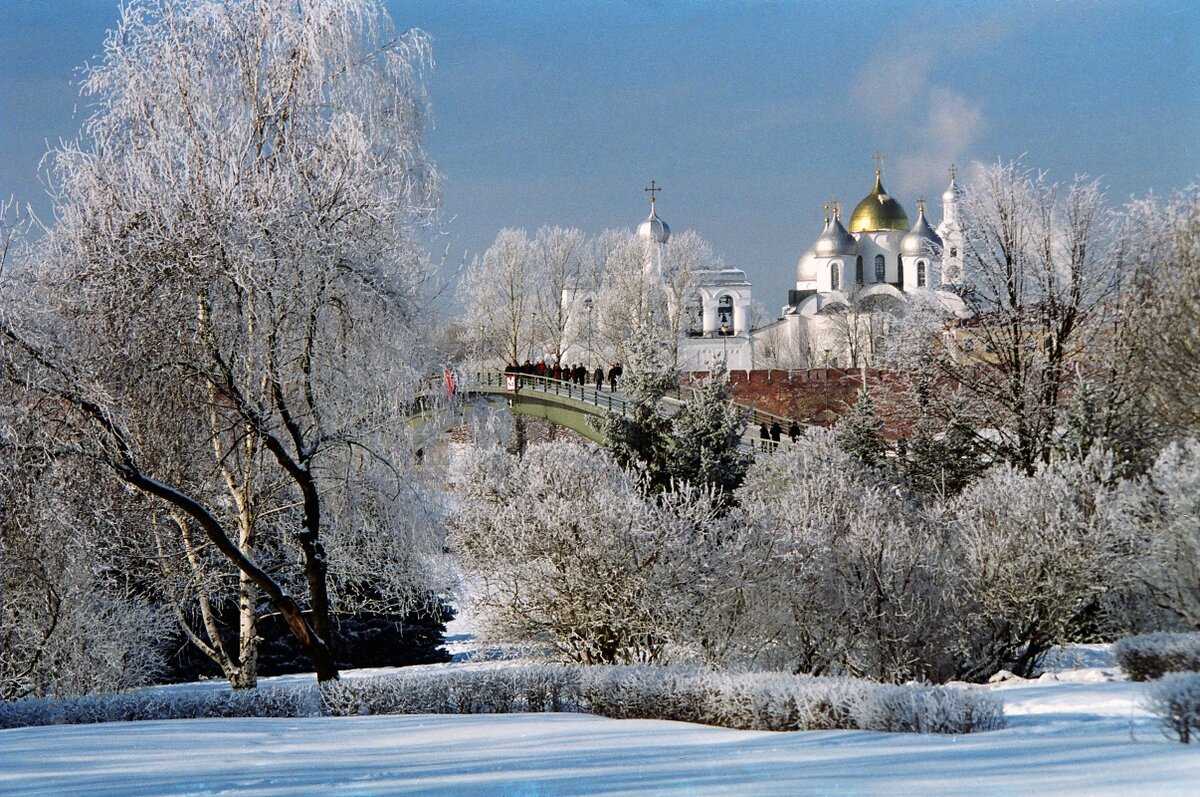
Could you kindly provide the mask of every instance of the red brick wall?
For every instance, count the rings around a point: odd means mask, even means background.
[[[827,368],[789,371],[779,370],[736,371],[729,374],[734,400],[741,404],[752,405],[767,412],[807,423],[828,426],[847,413],[855,400],[861,384],[861,371]],[[894,372],[867,370],[867,379],[878,414],[884,422],[883,435],[890,439],[909,436],[915,413],[908,400],[908,391],[900,376]],[[703,378],[705,374],[694,374],[690,377],[694,380]]]

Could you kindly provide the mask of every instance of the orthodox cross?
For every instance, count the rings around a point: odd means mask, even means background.
[[[655,201],[655,193],[663,190],[659,185],[658,187],[653,179],[649,186],[643,189],[645,192],[649,192],[652,205]]]
[[[955,181],[957,170],[956,165],[952,164],[949,171],[950,175],[951,181]]]
[[[876,161],[877,167],[877,174],[881,174],[882,169],[882,165],[884,158],[881,153],[877,150],[871,158]]]

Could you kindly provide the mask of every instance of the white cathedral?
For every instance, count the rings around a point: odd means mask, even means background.
[[[918,216],[912,225],[904,208],[882,185],[881,168],[877,167],[873,189],[858,203],[844,226],[840,205],[827,204],[823,230],[798,261],[796,283],[778,320],[760,327],[752,327],[752,286],[742,269],[730,268],[696,273],[679,344],[679,366],[686,370],[707,371],[714,362],[724,361],[730,371],[775,368],[854,367],[865,365],[887,329],[888,315],[921,293],[935,300],[949,313],[963,318],[971,313],[954,289],[962,282],[962,233],[958,215],[961,193],[951,168],[950,184],[943,194],[942,220],[935,230],[926,218],[923,200],[918,203]],[[670,228],[657,214],[652,195],[650,215],[637,227],[638,236],[660,253],[670,246]]]

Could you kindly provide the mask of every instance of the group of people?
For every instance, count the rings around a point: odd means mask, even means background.
[[[769,428],[765,422],[760,424],[759,435],[761,441],[761,446],[763,450],[775,447],[781,440],[783,429],[778,421],[773,421]],[[799,424],[794,419],[790,424],[787,431],[788,437],[795,444],[801,432]]]
[[[598,391],[603,389],[606,373],[602,366],[597,366],[592,372],[582,364],[562,365],[556,362],[551,366],[540,360],[535,363],[527,359],[523,364],[510,364],[505,369],[505,373],[514,373],[539,376],[570,382],[583,386],[587,381],[590,374]],[[621,363],[615,363],[607,370],[607,379],[611,390],[615,392],[620,378],[624,372]]]

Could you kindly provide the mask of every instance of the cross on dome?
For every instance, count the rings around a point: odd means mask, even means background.
[[[880,176],[882,171],[882,164],[884,160],[884,156],[877,150],[871,158],[876,161],[876,172],[877,176]]]
[[[649,186],[643,189],[646,192],[650,192],[650,199],[652,206],[655,201],[655,193],[664,190],[659,186],[657,186],[653,178]]]

